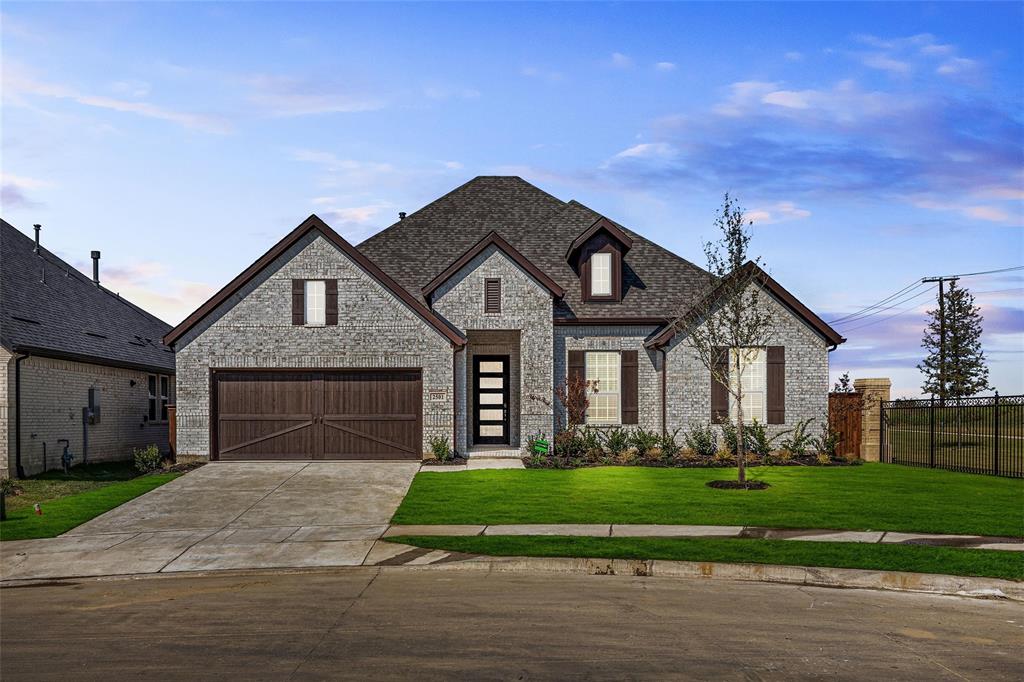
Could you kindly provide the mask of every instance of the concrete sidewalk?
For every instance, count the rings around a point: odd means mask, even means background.
[[[875,531],[851,531],[820,529],[778,529],[748,526],[672,525],[637,524],[518,524],[512,525],[390,525],[383,538],[405,535],[457,536],[541,535],[552,536],[692,538],[697,537],[771,539],[809,541],[922,545],[1024,552],[1024,542],[1021,538]]]

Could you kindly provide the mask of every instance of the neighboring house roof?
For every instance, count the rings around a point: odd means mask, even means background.
[[[164,337],[164,343],[171,345],[236,292],[284,252],[310,231],[317,230],[352,260],[371,277],[399,298],[418,315],[448,339],[453,345],[460,346],[465,343],[465,338],[435,314],[417,297],[411,294],[374,263],[343,238],[316,215],[311,215],[297,227],[213,296]]]
[[[795,314],[830,343],[837,346],[847,340],[837,332],[812,311],[805,306],[754,262],[749,260],[732,276],[746,277],[751,276]],[[666,327],[647,341],[644,345],[649,348],[659,348],[670,342],[680,329],[690,322],[699,303],[714,298],[720,288],[726,284],[726,278],[699,300],[695,302],[693,307],[684,315],[680,316],[679,321]]]
[[[565,293],[563,288],[550,277],[538,268],[496,232],[492,231],[457,259],[448,267],[423,288],[422,293],[425,299],[430,300],[433,293],[475,257],[489,247],[493,245],[521,267],[542,285],[556,298],[561,298]]]
[[[43,247],[34,253],[34,240],[0,219],[0,345],[11,351],[129,368],[173,373],[175,368],[174,354],[160,340],[171,326],[102,286]]]
[[[603,216],[576,201],[563,202],[516,176],[484,176],[475,178],[362,242],[356,247],[419,299],[425,287],[451,264],[453,256],[465,253],[492,231],[498,233],[526,259],[558,284],[566,292],[555,304],[556,321],[630,318],[650,322],[664,322],[691,305],[707,276],[702,269],[616,223],[608,221],[632,241],[632,247],[623,259],[623,298],[621,303],[582,302],[579,278],[564,256],[575,240],[595,225]]]

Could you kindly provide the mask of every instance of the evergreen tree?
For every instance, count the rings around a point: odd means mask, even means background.
[[[929,318],[922,341],[922,347],[929,353],[918,368],[925,376],[922,392],[944,399],[972,396],[988,388],[988,370],[981,347],[982,317],[973,297],[967,289],[959,287],[954,279],[944,295],[945,333],[945,345],[942,345],[940,307],[928,311]]]

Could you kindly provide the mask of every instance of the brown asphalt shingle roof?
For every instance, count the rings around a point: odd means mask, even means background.
[[[359,244],[357,248],[412,294],[422,299],[422,288],[492,230],[496,232],[567,291],[563,299],[556,304],[555,315],[559,318],[669,318],[690,305],[707,281],[707,274],[700,268],[617,223],[635,241],[623,261],[624,286],[622,303],[582,303],[579,277],[565,260],[565,253],[572,241],[602,216],[577,201],[563,202],[516,176],[481,176],[472,180]]]
[[[34,240],[0,219],[0,345],[10,350],[62,357],[73,357],[82,361],[150,369],[173,373],[175,369],[174,355],[160,340],[171,326],[103,287],[95,285],[91,279],[42,246],[38,255],[33,252]]]

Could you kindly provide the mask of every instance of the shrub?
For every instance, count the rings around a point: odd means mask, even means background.
[[[817,463],[820,465],[826,465],[830,463],[831,459],[827,454],[823,452],[819,452],[816,457]]]
[[[662,456],[665,460],[670,460],[679,456],[681,449],[676,439],[680,429],[676,429],[672,434],[667,434],[660,436],[658,446],[661,450]]]
[[[620,427],[611,427],[604,435],[604,446],[613,456],[618,456],[625,452],[630,446],[630,437],[628,432]]]
[[[774,443],[779,439],[789,433],[789,431],[784,431],[770,437],[767,434],[766,426],[762,423],[755,419],[750,425],[745,426],[745,438],[749,452],[767,462],[771,461],[774,448]]]
[[[444,462],[453,458],[454,454],[452,450],[447,436],[434,436],[429,439],[429,443],[430,451],[439,462]]]
[[[838,452],[840,444],[842,440],[842,435],[831,427],[827,420],[825,420],[819,435],[810,439],[811,444],[818,454],[826,456],[829,460],[838,458]]]
[[[725,449],[734,456],[738,454],[738,430],[735,424],[729,420],[722,423],[723,440]],[[743,439],[745,452],[749,453],[753,451],[753,445],[751,429],[751,424],[745,424],[743,430],[744,434]]]
[[[567,460],[581,458],[586,455],[586,439],[581,435],[572,431],[562,431],[555,436],[555,459],[562,459]]]
[[[689,450],[697,457],[702,458],[713,458],[718,450],[718,442],[716,434],[710,425],[703,425],[699,424],[691,427],[688,432],[684,435],[684,443]]]
[[[149,473],[160,470],[162,457],[157,445],[151,444],[143,448],[138,448],[133,451],[134,467],[141,473]]]
[[[636,448],[639,454],[646,457],[654,449],[659,448],[661,439],[659,435],[653,431],[648,431],[642,428],[635,428],[629,435],[629,443]]]
[[[811,445],[812,437],[808,432],[808,427],[814,418],[798,421],[797,423],[783,442],[782,447],[790,452],[792,456],[801,457],[807,454],[808,449]]]

